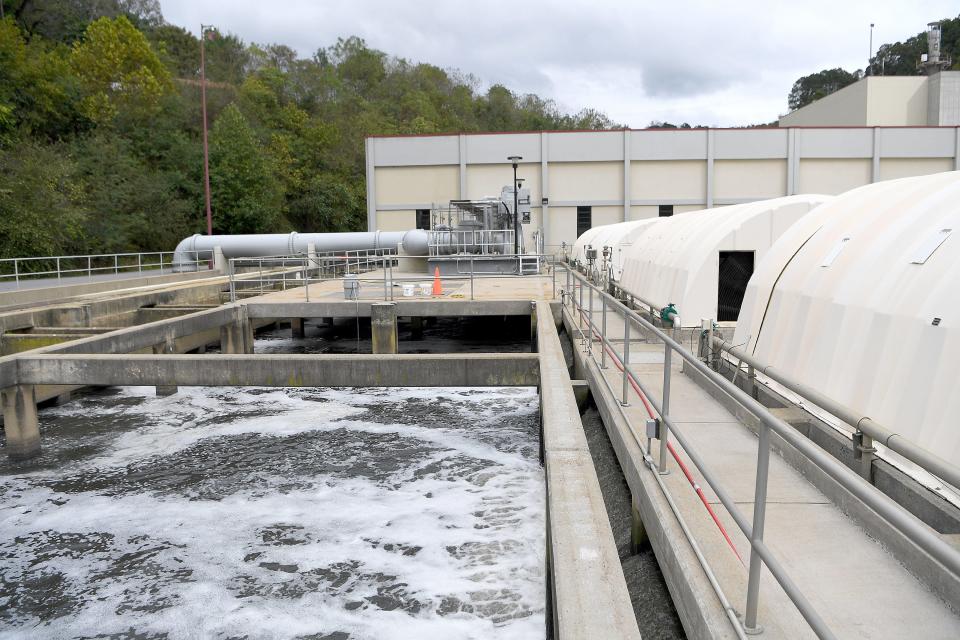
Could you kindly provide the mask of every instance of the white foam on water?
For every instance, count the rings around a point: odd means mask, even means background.
[[[2,548],[5,580],[48,572],[65,575],[64,590],[79,603],[74,611],[46,622],[24,615],[8,628],[0,617],[0,638],[59,638],[102,633],[167,633],[173,638],[244,635],[263,639],[342,631],[354,638],[542,638],[544,634],[544,480],[539,464],[520,452],[534,444],[536,436],[514,425],[538,411],[534,391],[448,389],[267,391],[182,388],[176,396],[155,399],[152,388],[125,390],[125,396],[145,396],[142,402],[108,409],[141,419],[142,425],[113,439],[107,451],[60,469],[6,477],[7,490],[0,500],[0,540],[12,541],[37,531],[112,536],[104,547],[46,557],[35,551],[44,545],[18,542]],[[234,492],[217,501],[143,491],[116,495],[58,492],[42,482],[79,470],[113,471],[215,439],[254,433],[275,437],[335,429],[366,435],[396,434],[424,444],[423,458],[380,479],[308,472],[311,488],[264,492],[262,485]],[[364,407],[392,408],[402,413],[408,404],[454,412],[459,420],[429,426],[362,421]],[[82,415],[91,405],[55,408],[48,416]],[[137,570],[118,572],[118,562],[138,558]],[[171,605],[156,611],[136,610],[164,601]],[[458,466],[463,459],[483,462],[466,468]],[[414,600],[421,606],[387,609]],[[491,445],[488,435],[507,440]]]

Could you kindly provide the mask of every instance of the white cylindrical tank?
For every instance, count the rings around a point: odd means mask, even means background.
[[[819,207],[784,234],[760,263],[748,287],[733,341],[762,361],[954,463],[960,465],[960,381],[960,177],[960,171],[881,182],[852,190]]]

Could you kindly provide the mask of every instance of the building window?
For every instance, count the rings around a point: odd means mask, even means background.
[[[658,208],[658,213],[659,217],[669,217],[673,215],[674,211],[674,205],[669,205],[661,204]]]
[[[592,226],[592,208],[589,206],[577,206],[577,237],[579,237]]]
[[[416,228],[419,229],[430,230],[431,226],[431,217],[429,209],[416,209]]]

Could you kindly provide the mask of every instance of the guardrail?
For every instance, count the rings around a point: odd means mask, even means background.
[[[679,442],[734,521],[749,541],[751,550],[743,628],[737,628],[738,635],[758,630],[758,611],[761,567],[765,565],[817,636],[823,639],[836,637],[764,542],[771,432],[774,432],[885,520],[904,536],[960,578],[960,552],[860,476],[798,433],[790,426],[729,380],[713,370],[669,335],[613,297],[589,282],[587,278],[565,265],[566,286],[561,295],[563,306],[570,305],[579,316],[587,319],[586,335],[578,328],[583,339],[592,345],[596,336],[601,343],[599,367],[605,368],[605,358],[608,351],[622,363],[621,404],[628,405],[629,387],[633,386],[649,401],[659,418],[660,461],[655,464],[650,453],[650,442],[636,442],[644,453],[646,464],[656,473],[666,471],[666,454],[671,434]],[[752,523],[743,513],[697,451],[670,417],[671,356],[673,352],[714,386],[728,394],[758,420],[759,440]],[[664,344],[664,366],[663,395],[659,400],[646,387],[629,365],[631,325],[653,336]],[[607,311],[616,313],[622,317],[624,328],[622,353],[607,336]],[[600,327],[594,321],[594,295],[600,300]],[[589,353],[592,360],[598,360],[591,346]],[[589,299],[585,307],[583,298],[585,289]],[[670,500],[665,484],[660,483],[661,488]],[[718,590],[718,595],[723,602],[727,598]],[[718,589],[716,581],[711,579],[714,589]],[[705,564],[704,569],[713,576]]]
[[[310,285],[335,280],[345,281],[345,296],[352,299],[394,301],[397,297],[395,288],[405,285],[428,285],[432,289],[433,280],[439,279],[441,286],[452,283],[469,283],[469,299],[475,300],[475,285],[477,280],[503,278],[514,278],[524,275],[541,275],[543,264],[552,276],[552,291],[556,291],[556,257],[544,254],[523,254],[518,263],[523,270],[523,264],[536,264],[536,273],[507,274],[493,273],[477,273],[474,267],[483,262],[485,258],[507,258],[516,256],[451,256],[462,263],[469,264],[469,270],[452,275],[396,275],[394,271],[399,257],[394,253],[377,252],[372,250],[328,254],[285,256],[270,256],[251,258],[231,258],[228,264],[231,303],[242,297],[259,296],[296,287],[304,287],[305,301],[310,302]],[[377,269],[383,272],[375,277],[359,277]]]
[[[434,256],[464,254],[487,255],[512,255],[514,251],[514,230],[492,230],[488,229],[466,230],[449,230],[439,229],[430,231],[429,255]]]
[[[96,275],[151,271],[172,268],[174,252],[147,252],[52,256],[0,259],[0,282],[13,280],[19,286],[21,281],[54,277],[58,280]],[[205,263],[212,269],[213,251],[193,251],[188,253],[198,264]]]
[[[897,453],[927,472],[960,490],[960,468],[935,454],[911,442],[899,434],[875,422],[870,418],[852,410],[820,392],[795,380],[728,342],[713,336],[712,343],[732,358],[748,365],[747,377],[753,377],[757,372],[775,381],[854,428],[853,440],[858,459],[863,457],[863,468],[868,469],[873,457],[873,440]]]

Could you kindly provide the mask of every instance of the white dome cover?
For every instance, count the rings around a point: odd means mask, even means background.
[[[665,218],[648,218],[639,220],[605,225],[592,228],[582,235],[575,244],[572,257],[585,264],[585,247],[589,245],[598,250],[598,260],[602,254],[603,247],[610,246],[612,251],[611,264],[614,279],[619,280],[622,274],[623,264],[631,246],[656,223]]]
[[[952,172],[881,182],[850,191],[821,206],[785,233],[757,266],[746,293],[733,342],[784,373],[955,463],[960,462],[960,293],[960,173]]]
[[[716,318],[718,302],[719,251],[755,251],[755,265],[779,236],[811,210],[832,197],[820,195],[799,195],[691,212],[663,219],[640,236],[625,253],[621,285],[624,290],[660,308],[674,303],[684,326],[699,326],[701,318]]]

